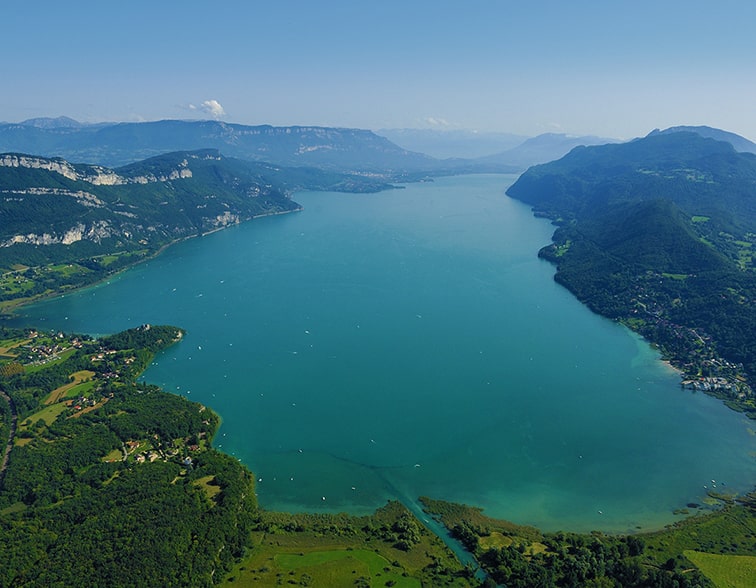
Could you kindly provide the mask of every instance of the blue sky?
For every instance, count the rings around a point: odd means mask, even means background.
[[[555,132],[629,138],[678,124],[704,124],[731,130],[756,141],[756,3],[750,0],[688,1],[552,0],[381,1],[267,0],[196,2],[191,0],[59,1],[12,2],[1,11],[0,120],[15,122],[34,117],[66,115],[86,122],[155,120],[166,118],[216,118],[245,124],[316,125],[370,128],[438,128],[512,132],[527,135]]]

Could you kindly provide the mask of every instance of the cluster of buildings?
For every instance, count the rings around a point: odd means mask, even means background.
[[[689,378],[684,380],[680,383],[684,388],[694,390],[713,393],[722,394],[738,400],[745,400],[753,396],[753,391],[746,383],[739,380],[734,380],[719,376],[707,376],[709,377]]]

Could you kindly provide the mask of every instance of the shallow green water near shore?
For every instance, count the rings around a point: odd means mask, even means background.
[[[626,329],[591,313],[552,280],[554,269],[535,255],[549,241],[553,227],[504,195],[510,176],[470,176],[447,178],[373,195],[303,193],[294,198],[305,206],[304,212],[261,219],[179,245],[104,285],[30,307],[19,323],[90,333],[109,333],[144,323],[173,324],[187,328],[187,338],[159,357],[144,378],[213,407],[224,420],[215,444],[243,461],[257,473],[259,502],[267,509],[367,512],[391,498],[413,499],[423,495],[482,506],[488,514],[545,528],[627,530],[672,522],[672,510],[701,500],[714,479],[718,490],[749,490],[756,481],[755,438],[746,419],[711,398],[679,389],[679,377],[657,359],[656,353]]]

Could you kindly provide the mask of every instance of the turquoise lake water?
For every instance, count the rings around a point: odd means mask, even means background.
[[[178,325],[188,330],[186,339],[158,357],[143,378],[212,407],[224,418],[215,445],[241,459],[256,473],[259,501],[265,509],[368,512],[395,497],[409,502],[422,495],[481,506],[487,514],[547,529],[622,531],[659,526],[674,520],[673,510],[702,500],[715,479],[719,490],[749,491],[756,480],[756,439],[747,420],[711,398],[680,389],[679,379],[647,344],[621,326],[591,313],[553,280],[554,267],[536,257],[538,249],[549,242],[554,227],[503,194],[515,176],[491,175],[450,177],[378,194],[299,193],[294,198],[306,207],[303,212],[260,219],[169,248],[162,255],[102,285],[27,308],[18,323],[95,334],[109,333],[146,323]]]

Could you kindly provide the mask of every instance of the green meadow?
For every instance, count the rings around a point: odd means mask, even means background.
[[[703,574],[707,577],[719,588],[750,588],[756,585],[756,556],[736,555],[726,555],[706,553],[686,550],[683,555],[696,565]]]

